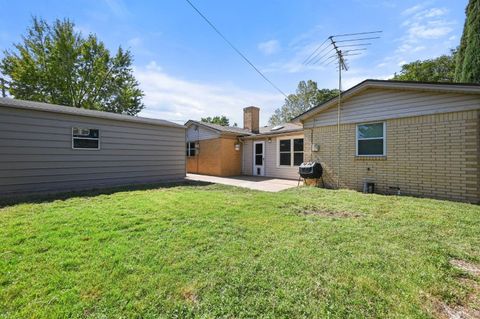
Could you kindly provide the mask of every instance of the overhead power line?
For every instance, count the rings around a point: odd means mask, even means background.
[[[202,12],[189,0],[184,0],[189,4],[207,23],[233,50],[246,62],[266,81],[286,98],[289,97],[282,90],[263,74],[245,55],[230,41],[228,39]]]

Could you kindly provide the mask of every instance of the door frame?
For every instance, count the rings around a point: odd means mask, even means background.
[[[265,152],[266,154],[265,145],[265,141],[254,141],[253,146],[253,170],[252,175],[257,176],[265,176]],[[262,144],[262,165],[256,165],[256,160],[255,162],[256,156],[256,145],[258,144]],[[261,174],[256,174],[257,170],[257,168],[261,168]]]

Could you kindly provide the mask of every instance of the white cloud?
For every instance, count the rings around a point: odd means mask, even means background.
[[[388,57],[384,62],[394,63],[400,65],[413,60],[435,57],[446,52],[452,45],[452,40],[444,41],[453,37],[451,34],[454,29],[455,21],[451,20],[446,17],[449,12],[446,8],[428,7],[431,2],[425,2],[412,7],[403,11],[402,14],[405,18],[404,22],[400,25],[405,29],[404,34],[399,40],[399,45],[392,56]]]
[[[132,38],[127,41],[128,45],[132,46],[133,47],[137,47],[142,45],[143,44],[143,40],[139,37],[135,37],[133,38]]]
[[[448,12],[445,8],[434,8],[427,10],[424,15],[427,18],[431,18],[444,15]]]
[[[280,44],[278,40],[270,40],[268,41],[259,43],[258,45],[258,49],[264,54],[267,55],[271,55],[278,52],[280,49]]]
[[[418,4],[409,8],[405,9],[402,13],[402,15],[411,15],[416,13],[424,8],[426,4],[424,3],[420,4]]]
[[[406,10],[403,12],[410,12],[407,19],[403,22],[402,26],[407,28],[406,36],[404,39],[404,43],[411,43],[423,39],[437,39],[446,35],[453,31],[452,25],[455,23],[441,18],[441,17],[447,14],[448,10],[444,8],[436,8],[420,9],[422,8],[417,6],[416,10],[411,10],[415,7]]]
[[[104,0],[104,1],[110,10],[118,17],[124,17],[130,14],[125,4],[122,0]]]
[[[180,122],[184,122],[189,119],[199,120],[203,116],[225,115],[240,126],[243,124],[243,108],[250,105],[261,107],[261,123],[265,124],[275,109],[283,104],[284,97],[275,93],[256,91],[250,91],[227,84],[200,83],[177,78],[168,74],[153,61],[149,65],[135,69],[135,75],[145,95],[144,100],[146,107],[139,115],[144,116]]]

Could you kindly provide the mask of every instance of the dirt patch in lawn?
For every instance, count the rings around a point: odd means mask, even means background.
[[[183,299],[191,303],[195,303],[194,304],[198,303],[198,296],[193,289],[192,289],[187,288],[183,290],[181,294],[182,294]]]
[[[357,218],[362,217],[362,214],[344,211],[336,211],[316,210],[303,210],[298,212],[304,215],[313,215],[325,217],[336,218]]]
[[[480,318],[480,287],[475,281],[471,280],[463,279],[462,284],[471,289],[470,293],[467,296],[461,303],[453,305],[448,305],[444,302],[440,300],[431,298],[431,307],[433,314],[435,318],[448,319],[469,319]]]
[[[292,212],[296,214],[303,215],[307,216],[308,215],[324,217],[329,218],[359,218],[364,216],[362,213],[346,211],[338,211],[312,205],[299,206],[295,203],[290,203],[279,206],[280,209],[285,210]]]
[[[451,265],[470,274],[474,276],[480,276],[480,266],[466,261],[457,259],[454,259],[450,261]]]
[[[429,298],[431,311],[435,318],[450,319],[469,319],[480,318],[480,285],[474,279],[464,278],[459,278],[459,282],[463,287],[467,288],[469,292],[462,301],[454,305],[448,305],[444,302],[435,298]],[[450,261],[451,265],[470,274],[471,275],[478,278],[480,275],[480,266],[461,260],[455,259]]]
[[[434,310],[433,314],[435,318],[444,319],[473,319],[480,318],[480,311],[473,309],[468,308],[460,305],[455,305],[453,308],[440,301],[435,300],[433,304]]]

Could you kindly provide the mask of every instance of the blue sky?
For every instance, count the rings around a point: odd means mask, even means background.
[[[135,73],[146,95],[144,99],[147,108],[140,115],[179,121],[223,114],[242,125],[242,108],[251,104],[261,107],[261,122],[265,125],[275,108],[281,106],[284,98],[247,65],[193,10],[184,0],[140,1],[113,0],[77,1],[14,1],[0,0],[0,7],[9,9],[0,11],[0,50],[12,48],[12,43],[20,41],[33,15],[52,21],[57,18],[68,18],[74,21],[79,30],[85,34],[94,32],[112,51],[120,45],[131,50],[135,58]],[[350,69],[344,76],[344,89],[368,78],[387,79],[400,70],[400,64],[414,60],[430,58],[446,53],[458,45],[464,22],[464,10],[468,0],[352,0],[348,1],[328,0],[284,0],[268,1],[240,0],[231,1],[209,0],[191,0],[247,57],[287,94],[295,91],[298,81],[312,79],[318,82],[320,87],[333,88],[337,85],[335,67],[305,66],[301,63],[328,35],[383,29],[382,39],[376,41],[367,53],[350,61]]]

